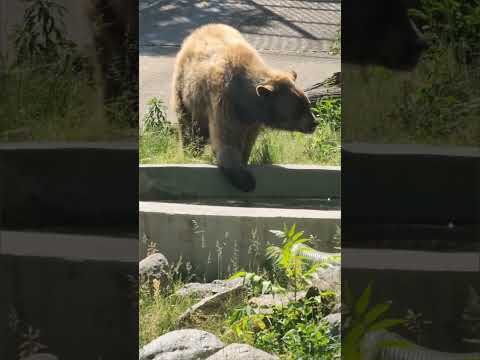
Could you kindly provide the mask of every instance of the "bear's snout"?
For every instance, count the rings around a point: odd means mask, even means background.
[[[313,133],[318,125],[318,123],[314,115],[310,112],[308,113],[310,114],[305,115],[304,119],[302,119],[303,124],[304,124],[301,130],[304,133],[310,134]]]

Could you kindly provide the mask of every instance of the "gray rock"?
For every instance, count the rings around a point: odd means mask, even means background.
[[[231,306],[240,303],[246,293],[246,289],[241,282],[234,287],[228,288],[224,291],[207,297],[201,300],[192,306],[178,318],[178,324],[183,325],[190,322],[193,317],[209,316],[208,315],[220,313],[224,311],[227,304]]]
[[[323,320],[327,322],[331,331],[333,335],[339,335],[341,330],[341,314],[339,313],[332,313],[323,318]]]
[[[154,340],[142,348],[139,353],[139,360],[195,360],[206,359],[223,348],[224,344],[214,335],[205,331],[194,329],[183,329],[170,332]]]
[[[160,253],[155,253],[148,256],[144,259],[140,261],[139,266],[139,275],[142,280],[151,280],[156,279],[161,282],[166,279],[166,271],[168,267],[168,261],[164,255]]]
[[[333,291],[338,294],[340,294],[341,280],[341,266],[330,266],[326,268],[319,268],[315,274],[312,279],[312,285],[321,291],[326,291],[328,290]]]
[[[243,284],[243,278],[239,278],[228,281],[229,280],[215,280],[210,283],[190,283],[185,285],[174,293],[179,296],[194,296],[202,298],[216,294],[221,293],[229,289],[234,288],[242,284]]]
[[[208,358],[206,360],[276,360],[279,358],[275,356],[246,344],[231,344],[226,347]]]

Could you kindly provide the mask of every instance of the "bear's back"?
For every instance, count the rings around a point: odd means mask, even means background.
[[[206,69],[215,69],[216,72],[221,71],[241,71],[247,67],[250,71],[266,66],[256,51],[243,37],[240,32],[229,26],[221,24],[210,24],[199,28],[186,38],[177,57],[177,62],[179,66],[185,66],[211,71]]]

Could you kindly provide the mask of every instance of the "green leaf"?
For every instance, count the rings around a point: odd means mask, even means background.
[[[287,235],[288,238],[292,238],[295,233],[296,229],[296,226],[298,225],[294,224],[293,224],[289,231]]]
[[[272,282],[267,280],[263,280],[265,281],[262,281],[262,294],[264,294],[268,292],[270,289],[271,291],[272,286]]]
[[[355,305],[354,312],[354,314],[358,317],[362,316],[365,312],[366,311],[370,301],[371,292],[372,288],[372,284],[370,283],[366,289],[363,292],[359,299]]]
[[[292,238],[293,241],[297,241],[302,235],[303,237],[304,231],[300,231],[296,233]]]
[[[245,277],[247,274],[247,272],[245,271],[239,271],[228,278],[227,281],[236,279],[241,277]]]
[[[344,345],[346,349],[351,349],[349,350],[353,353],[359,349],[361,339],[362,339],[365,334],[365,329],[363,325],[364,324],[358,324],[354,326],[348,331],[348,332],[345,338],[345,342]],[[352,360],[354,360],[353,357]]]
[[[369,326],[374,322],[382,315],[388,311],[390,307],[390,303],[382,303],[384,304],[379,304],[375,305],[370,311],[369,310],[365,316],[364,322],[365,326]]]

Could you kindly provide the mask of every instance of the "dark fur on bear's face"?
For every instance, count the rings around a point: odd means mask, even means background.
[[[409,70],[415,67],[422,53],[426,47],[426,43],[419,31],[408,16],[408,9],[416,5],[415,0],[394,0],[390,1],[380,0],[347,0],[342,7],[342,62],[363,65],[377,65],[396,70]]]
[[[311,105],[310,102],[303,92],[295,86],[294,82],[288,79],[283,79],[279,81],[274,80],[260,85],[256,87],[257,95],[261,98],[265,105],[267,110],[267,117],[264,124],[272,128],[293,131],[297,131],[308,134],[314,132],[317,126],[316,120],[310,109]],[[296,74],[293,74],[293,81],[296,77]]]

